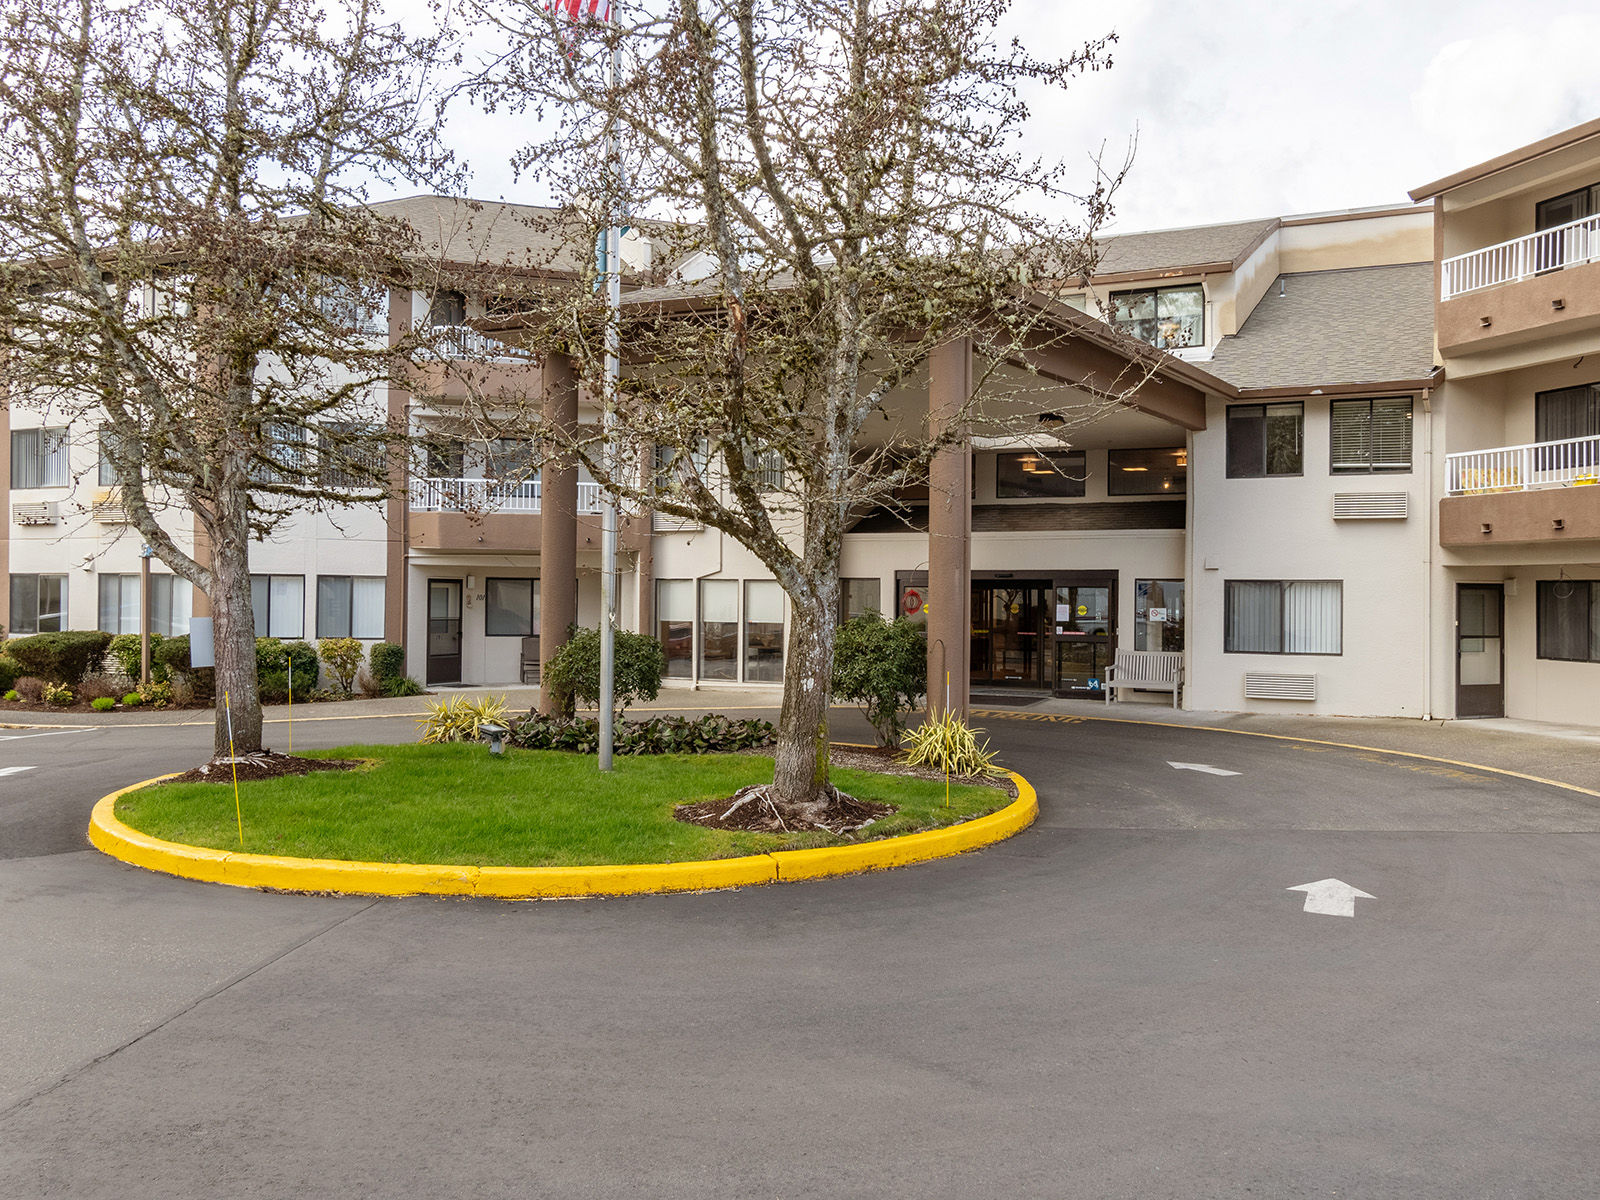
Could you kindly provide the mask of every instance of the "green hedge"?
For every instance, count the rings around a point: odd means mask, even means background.
[[[20,674],[34,676],[46,681],[70,686],[76,685],[89,670],[99,668],[112,638],[111,634],[100,631],[67,631],[56,633],[44,633],[12,640],[6,646],[6,655],[20,667]]]
[[[17,678],[21,677],[24,673],[21,665],[5,653],[0,653],[0,695],[12,689]]]
[[[557,699],[558,707],[564,712],[572,712],[574,697],[590,706],[598,705],[600,693],[600,665],[601,639],[599,629],[571,626],[567,641],[541,666],[541,686]],[[618,714],[635,701],[656,699],[666,667],[665,653],[660,642],[650,635],[616,629],[614,642],[613,701]]]
[[[117,662],[120,669],[129,679],[138,680],[140,676],[142,651],[140,634],[123,634],[112,637],[109,647],[109,653]],[[150,637],[151,645],[151,676],[153,682],[165,682],[169,679],[170,669],[160,656],[160,647],[166,639],[160,634],[152,633]]]
[[[374,682],[381,687],[391,681],[404,677],[405,657],[405,648],[398,644],[386,642],[376,642],[369,651],[369,670]]]
[[[620,755],[645,755],[675,753],[722,753],[771,745],[775,735],[774,725],[761,719],[736,719],[718,714],[709,714],[693,720],[679,716],[657,717],[642,721],[619,721],[614,728],[613,752]],[[558,750],[588,754],[598,752],[600,725],[597,718],[572,719],[554,718],[533,712],[514,723],[509,744],[524,749]]]

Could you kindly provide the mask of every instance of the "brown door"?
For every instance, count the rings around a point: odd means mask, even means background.
[[[462,609],[463,587],[461,580],[432,580],[428,581],[428,601],[427,684],[460,683],[462,675]]]
[[[1456,714],[1458,718],[1491,718],[1504,716],[1503,586],[1499,585],[1461,584],[1458,588],[1456,632],[1457,640],[1457,685]]]

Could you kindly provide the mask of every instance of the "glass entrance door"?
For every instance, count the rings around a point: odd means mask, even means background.
[[[1045,686],[1046,644],[1046,585],[1036,582],[983,582],[973,583],[972,606],[971,680],[973,684],[997,684],[1041,688]]]
[[[1457,648],[1457,695],[1456,714],[1458,718],[1488,718],[1504,716],[1503,649],[1502,627],[1503,609],[1503,585],[1458,584]]]
[[[427,680],[428,684],[461,682],[462,670],[462,582],[458,580],[434,580],[428,582],[428,605]]]
[[[1115,653],[1115,580],[1108,578],[1103,581],[1085,585],[1059,586],[1055,588],[1054,627],[1056,679],[1055,690],[1061,696],[1098,697],[1104,694],[1105,670]]]

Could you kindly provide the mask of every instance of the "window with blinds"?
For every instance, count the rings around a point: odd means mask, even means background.
[[[1302,581],[1229,580],[1225,582],[1225,653],[1340,655],[1342,651],[1342,581],[1330,580]]]
[[[1560,579],[1539,581],[1537,587],[1537,657],[1542,659],[1600,662],[1600,586],[1593,581]]]
[[[1536,442],[1550,442],[1575,438],[1600,436],[1600,384],[1588,384],[1579,386],[1540,392],[1535,394]]]
[[[68,454],[68,430],[64,427],[13,430],[11,436],[11,488],[68,487],[71,482]]]
[[[1408,399],[1336,400],[1331,403],[1331,474],[1343,474],[1410,472],[1412,468],[1412,426],[1413,402]]]

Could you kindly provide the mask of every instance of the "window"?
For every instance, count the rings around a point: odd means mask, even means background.
[[[539,619],[539,582],[533,579],[489,578],[486,582],[485,601],[486,605],[485,628],[486,636],[528,637],[538,633]]]
[[[1580,386],[1541,392],[1535,394],[1536,442],[1549,442],[1575,438],[1600,436],[1600,384],[1588,384]]]
[[[694,603],[694,586],[692,580],[657,580],[656,596],[657,635],[665,651],[667,663],[665,677],[670,678],[690,678],[692,674]]]
[[[464,477],[465,467],[465,444],[457,440],[443,440],[429,443],[425,449],[425,475],[432,478],[459,479]]]
[[[381,488],[387,484],[387,467],[384,426],[366,422],[327,422],[320,426],[318,437],[319,482],[321,487],[330,489]]]
[[[66,575],[12,574],[10,578],[10,594],[11,634],[15,635],[62,631],[64,627],[63,617],[65,612]]]
[[[841,578],[840,583],[840,622],[845,621],[869,612],[892,616],[894,614],[882,614],[881,601],[881,580],[876,578]]]
[[[253,610],[257,637],[300,638],[304,636],[304,577],[284,575],[251,575],[251,581]]]
[[[656,467],[655,488],[662,491],[670,490],[686,473],[704,480],[708,473],[710,451],[708,439],[700,439],[693,451],[675,446],[658,444],[655,448],[655,461]]]
[[[140,576],[136,574],[101,574],[98,578],[98,629],[115,634],[137,634],[141,632]],[[192,587],[187,580],[168,574],[151,574],[151,632],[164,637],[188,634],[192,605]]]
[[[1303,402],[1266,405],[1236,405],[1228,408],[1226,430],[1227,478],[1301,475],[1303,470]]]
[[[1086,462],[1084,452],[1080,451],[1050,452],[1029,451],[997,454],[996,459],[996,495],[1000,498],[1027,498],[1082,497],[1085,493]]]
[[[1112,323],[1133,337],[1163,349],[1203,346],[1204,342],[1204,291],[1200,284],[1176,287],[1113,292],[1110,298]]]
[[[318,311],[331,323],[359,333],[378,334],[386,332],[388,292],[387,287],[379,284],[363,284],[348,279],[322,276],[318,281],[316,304]]]
[[[527,439],[500,437],[489,440],[484,447],[484,476],[490,479],[526,482],[538,482],[539,476],[535,443]]]
[[[108,454],[107,443],[113,435],[109,427],[101,427],[97,434],[97,486],[104,488],[116,486],[118,482],[115,469]]]
[[[1151,449],[1113,449],[1108,452],[1108,495],[1183,495],[1186,490],[1187,451],[1184,447]]]
[[[736,680],[738,676],[738,621],[739,583],[734,580],[702,580],[700,586],[700,678],[704,680]]]
[[[11,488],[70,487],[70,468],[68,456],[68,430],[63,427],[14,430],[11,435]]]
[[[1537,600],[1537,656],[1542,659],[1600,662],[1600,585],[1590,580],[1539,580]]]
[[[1342,581],[1232,581],[1225,582],[1225,652],[1234,653],[1341,655],[1342,651]]]
[[[1412,401],[1408,399],[1375,399],[1371,400],[1336,400],[1331,403],[1331,474],[1409,472],[1412,468]]]
[[[1185,582],[1181,580],[1157,580],[1139,579],[1135,586],[1135,649],[1143,651],[1181,651],[1184,647],[1184,604]]]
[[[784,595],[781,585],[774,581],[756,581],[745,582],[745,680],[751,682],[782,682],[784,667]]]
[[[751,476],[753,485],[759,490],[774,491],[783,488],[785,463],[781,452],[770,450],[754,451],[746,450],[744,454],[744,464],[746,472]]]
[[[429,310],[429,324],[437,326],[462,326],[466,324],[466,303],[464,294],[457,291],[440,290],[431,298]]]
[[[319,576],[317,582],[317,637],[352,637],[364,639],[382,639],[384,630],[385,578],[380,577]]]

